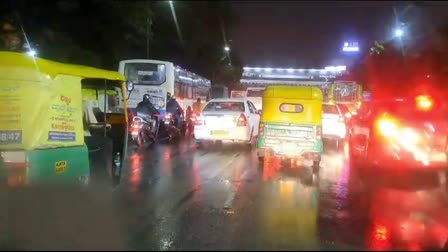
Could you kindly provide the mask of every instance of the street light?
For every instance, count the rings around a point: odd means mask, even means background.
[[[394,30],[396,31],[394,32],[395,36],[395,37],[400,38],[404,35],[404,33],[403,29],[399,28],[398,28]]]
[[[227,53],[228,52],[230,51],[230,47],[229,46],[225,46],[224,49]]]
[[[28,52],[27,50],[27,54],[33,57],[38,53],[34,50],[32,49],[31,48]]]

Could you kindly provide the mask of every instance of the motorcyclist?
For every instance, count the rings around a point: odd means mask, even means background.
[[[149,115],[151,119],[154,119],[151,121],[152,125],[152,133],[156,134],[158,125],[159,125],[158,118],[156,115],[160,113],[159,112],[153,105],[150,100],[150,96],[149,94],[145,94],[142,101],[137,104],[136,111],[139,113],[146,114],[144,115]]]
[[[175,118],[175,123],[177,125],[175,126],[180,128],[181,122],[181,116],[183,113],[183,111],[179,104],[176,100],[176,98],[173,94],[169,100],[167,104],[166,109],[167,113],[171,113]]]

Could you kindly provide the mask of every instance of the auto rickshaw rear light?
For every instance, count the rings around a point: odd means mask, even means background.
[[[237,122],[237,126],[247,126],[247,119],[245,115],[243,114],[241,114],[238,119]]]

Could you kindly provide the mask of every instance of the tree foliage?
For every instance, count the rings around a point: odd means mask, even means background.
[[[11,0],[9,8],[4,9],[0,14],[19,24],[24,28],[25,34],[32,47],[37,49],[40,57],[46,58],[63,62],[87,65],[112,69],[117,69],[118,60],[133,58],[146,58],[149,48],[149,58],[171,61],[203,76],[223,84],[230,84],[238,81],[241,76],[242,64],[234,48],[223,60],[226,35],[238,19],[233,15],[229,2],[195,1],[173,1],[174,12],[177,18],[180,35],[177,31],[172,12],[168,1],[121,1],[99,0],[60,0],[53,2],[41,0]],[[232,67],[228,66],[232,61]]]

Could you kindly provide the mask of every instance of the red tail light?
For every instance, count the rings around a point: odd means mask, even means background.
[[[322,137],[322,127],[321,126],[317,126],[316,131],[316,137],[317,139],[321,139]]]
[[[196,125],[202,125],[202,119],[200,115],[195,116],[193,118],[195,126]]]
[[[422,96],[424,95],[416,97],[417,108],[424,111],[428,111],[432,109],[433,105],[433,100],[428,96]]]
[[[243,114],[241,114],[238,119],[237,122],[237,126],[247,126],[247,119],[245,115]]]
[[[262,135],[264,135],[264,125],[265,124],[261,123],[259,125],[259,133],[260,137]]]
[[[397,123],[393,120],[389,118],[381,118],[376,121],[376,128],[379,134],[386,137],[395,137],[398,135],[399,131]]]

